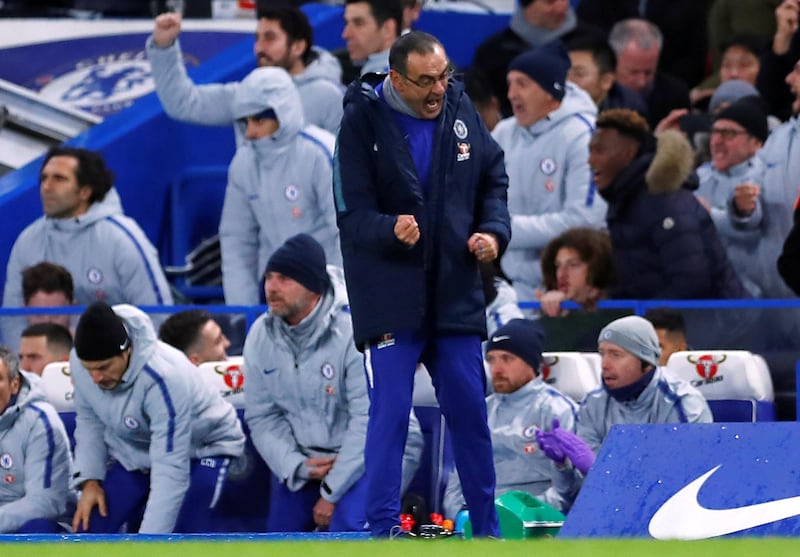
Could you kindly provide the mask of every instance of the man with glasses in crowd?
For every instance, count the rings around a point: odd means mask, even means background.
[[[391,48],[389,76],[369,74],[348,89],[334,164],[334,194],[356,345],[364,354],[371,403],[366,444],[367,517],[374,536],[389,536],[399,529],[401,469],[416,367],[420,360],[430,372],[439,403],[452,434],[455,459],[476,536],[496,535],[499,529],[494,504],[495,477],[490,433],[486,422],[485,383],[480,341],[486,336],[485,303],[478,264],[499,258],[511,237],[506,195],[507,184],[502,151],[490,136],[460,83],[450,81],[452,70],[441,42],[425,32],[413,31],[400,37]]]
[[[765,233],[767,222],[761,197],[761,186],[766,165],[756,154],[766,140],[768,133],[767,114],[760,97],[752,96],[742,98],[715,114],[710,133],[711,161],[700,166],[697,171],[700,182],[696,195],[709,212],[732,265],[750,294],[759,298],[763,291],[760,273],[774,274],[774,265],[760,271],[758,266],[753,265],[752,253],[756,249]]]

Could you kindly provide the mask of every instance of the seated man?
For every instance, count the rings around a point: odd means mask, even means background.
[[[244,346],[245,416],[255,446],[271,470],[270,513],[266,531],[309,531],[319,528],[335,531],[364,531],[366,520],[365,508],[364,451],[369,402],[362,359],[353,342],[350,315],[344,311],[347,301],[343,281],[327,271],[324,252],[318,242],[308,235],[301,234],[288,239],[270,258],[266,266],[264,290],[270,309],[252,325]]]
[[[555,421],[571,432],[574,428],[577,410],[570,399],[540,379],[539,370],[541,363],[541,332],[533,322],[516,318],[494,332],[487,343],[486,359],[489,364],[494,393],[487,398],[488,423],[491,431],[496,477],[495,495],[499,496],[511,490],[522,490],[564,511],[569,508],[580,485],[579,480],[572,465],[555,465],[535,444],[535,432],[539,429],[550,429]],[[458,475],[454,471],[449,478],[444,501],[445,516],[453,519],[465,504]]]
[[[40,178],[40,193],[44,215],[25,228],[17,238],[9,256],[3,300],[3,307],[19,307],[23,305],[22,270],[43,260],[58,264],[69,271],[75,283],[75,304],[84,305],[100,299],[112,304],[125,303],[137,305],[171,305],[173,301],[170,288],[159,262],[158,252],[136,222],[123,214],[119,197],[113,187],[114,176],[99,153],[79,148],[58,146],[51,149],[44,158]],[[19,325],[8,318],[4,323],[4,339],[15,342],[24,324],[14,331],[9,331],[6,322]]]
[[[306,128],[297,91],[288,74],[283,69],[266,67],[254,70],[239,84],[232,106],[233,114],[243,128],[246,141],[239,146],[229,168],[228,182],[219,228],[225,301],[229,305],[252,305],[260,302],[260,274],[270,256],[287,238],[300,233],[310,234],[322,245],[328,261],[335,265],[342,264],[333,195],[331,191],[334,135],[323,130]]]
[[[601,113],[591,140],[589,161],[598,191],[608,203],[606,220],[614,252],[616,281],[610,290],[610,297],[621,299],[707,299],[744,297],[746,293],[731,265],[709,215],[692,193],[697,179],[692,172],[693,158],[691,147],[683,135],[675,131],[664,131],[658,136],[657,145],[646,122],[641,115],[626,109],[611,109]]]
[[[658,366],[666,366],[670,356],[675,352],[689,350],[689,347],[686,335],[686,326],[684,316],[676,309],[666,308],[653,308],[646,311],[644,318],[651,322],[657,334],[661,355],[658,362]]]
[[[211,386],[197,379],[197,370],[181,352],[157,340],[150,318],[135,307],[124,305],[113,308],[102,302],[95,302],[86,309],[78,322],[70,367],[75,390],[76,424],[75,471],[72,484],[82,492],[72,523],[74,532],[115,533],[127,522],[129,530],[142,520],[137,532],[155,534],[178,532],[215,532],[215,505],[225,485],[230,460],[242,454],[245,437],[233,407]]]
[[[198,309],[179,312],[172,315],[162,323],[159,329],[159,339],[182,351],[195,366],[210,361],[222,361],[227,360],[228,356],[226,352],[231,343],[211,314],[204,310]]]
[[[20,371],[17,359],[7,347],[0,345],[0,454],[0,465],[5,479],[0,485],[0,533],[58,533],[66,531],[58,522],[67,523],[75,504],[75,494],[69,488],[72,461],[66,431],[56,411],[46,400],[38,377]]]
[[[19,357],[21,369],[40,376],[47,365],[53,362],[68,362],[73,343],[72,334],[64,326],[54,323],[38,323],[28,326],[23,332],[20,340]]]
[[[704,396],[687,382],[677,378],[658,364],[660,353],[658,339],[652,324],[640,316],[627,316],[612,322],[602,330],[598,339],[598,350],[602,358],[602,388],[588,394],[581,405],[578,417],[577,435],[559,428],[537,434],[537,439],[543,451],[557,463],[565,463],[567,459],[583,474],[587,473],[594,460],[588,449],[596,454],[614,424],[690,423],[707,423],[712,421],[712,415]]]

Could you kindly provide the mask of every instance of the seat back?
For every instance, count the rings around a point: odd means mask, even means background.
[[[200,373],[203,379],[217,390],[227,400],[237,409],[244,409],[244,390],[243,359],[241,356],[233,356],[225,361],[213,361],[201,363],[198,367]]]
[[[189,167],[171,183],[169,193],[170,214],[172,223],[170,229],[170,265],[182,267],[190,263],[191,255],[217,235],[227,182],[227,165]],[[217,267],[212,276],[206,276],[197,284],[183,275],[178,275],[173,281],[176,287],[183,295],[192,300],[219,300],[223,299],[221,283],[221,268]]]
[[[582,352],[581,355],[588,361],[592,368],[596,376],[599,385],[601,383],[602,371],[602,358],[598,352]]]
[[[671,373],[688,382],[702,393],[708,402],[716,421],[775,421],[774,392],[768,370],[749,351],[739,350],[694,350],[677,352],[671,355],[666,367]]]
[[[232,532],[243,532],[264,531],[269,510],[270,477],[271,472],[253,444],[249,429],[244,418],[245,403],[244,398],[245,379],[243,373],[243,357],[233,356],[225,361],[214,361],[201,363],[198,368],[203,380],[219,391],[222,396],[236,408],[246,439],[244,454],[231,468],[227,485],[216,508],[226,529]]]
[[[580,403],[588,393],[600,387],[600,380],[593,364],[581,352],[546,352],[542,354],[543,360],[541,371],[542,378],[544,382],[554,387],[577,402]]]
[[[74,448],[75,410],[73,397],[74,389],[70,373],[70,367],[69,362],[54,362],[45,366],[42,375],[42,385],[47,399],[59,414],[64,425],[72,447]]]

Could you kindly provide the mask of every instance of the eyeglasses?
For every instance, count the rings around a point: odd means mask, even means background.
[[[745,130],[738,130],[727,128],[713,128],[709,131],[711,136],[715,135],[720,135],[723,139],[728,140],[733,138],[739,135],[749,133]]]
[[[438,82],[442,83],[446,87],[450,79],[454,76],[455,70],[452,66],[448,64],[447,68],[440,76],[436,77],[425,75],[422,76],[417,80],[411,78],[405,74],[401,74],[405,79],[418,87],[422,89],[432,89],[434,85]]]

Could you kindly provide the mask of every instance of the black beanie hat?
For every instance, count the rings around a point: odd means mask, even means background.
[[[109,359],[120,354],[130,346],[129,336],[122,320],[106,302],[98,301],[88,306],[81,316],[75,331],[74,345],[76,353],[79,359],[87,361],[97,361]]]
[[[567,73],[571,65],[571,61],[564,45],[560,40],[554,40],[534,49],[524,52],[513,59],[509,65],[508,71],[515,70],[525,73],[543,89],[557,100],[562,100],[566,91],[565,81]]]
[[[764,105],[764,101],[760,97],[755,95],[751,95],[739,99],[714,115],[714,121],[721,119],[725,119],[733,121],[740,125],[752,136],[758,139],[762,142],[766,141],[769,132],[767,118],[767,112]]]
[[[330,283],[326,268],[326,260],[324,251],[320,244],[310,235],[303,233],[289,238],[282,246],[275,251],[268,261],[265,273],[277,272],[296,281],[309,290],[318,294],[322,294],[327,291]]]
[[[518,356],[533,368],[534,372],[538,374],[542,356],[542,349],[543,333],[537,324],[530,320],[524,319],[513,319],[495,331],[487,342],[486,353],[495,350],[503,350]]]

